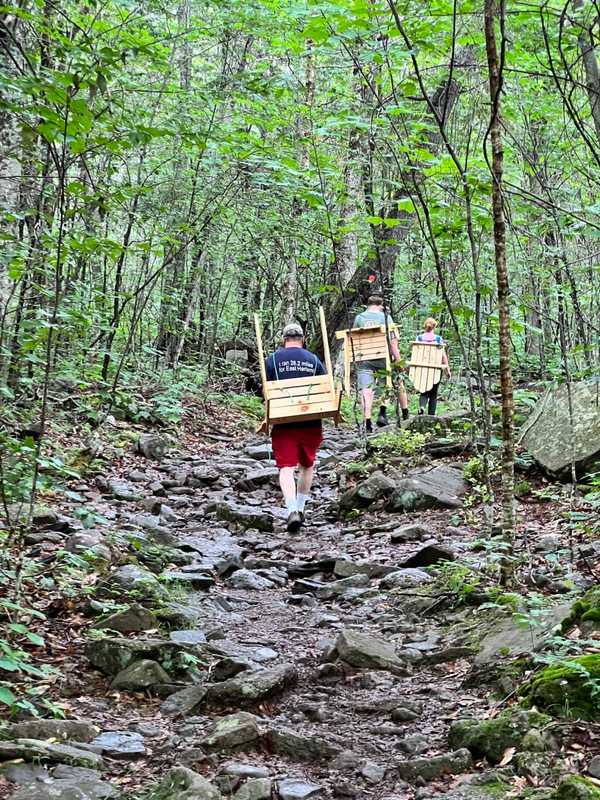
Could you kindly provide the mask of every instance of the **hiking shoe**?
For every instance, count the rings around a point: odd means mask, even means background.
[[[298,511],[294,511],[289,514],[287,519],[287,523],[286,527],[288,532],[293,533],[297,532],[300,528],[302,524],[304,515]]]
[[[424,415],[424,410],[423,408],[419,408],[418,415]]]
[[[378,427],[383,427],[388,425],[388,422],[387,417],[385,413],[381,412],[378,417],[376,423]]]
[[[409,411],[406,407],[406,409],[402,409],[402,418],[403,420],[407,420],[409,417]]]
[[[365,429],[367,433],[372,433],[373,431],[372,423],[371,419],[366,419],[365,422]]]

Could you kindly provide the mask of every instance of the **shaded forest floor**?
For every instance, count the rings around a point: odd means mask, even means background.
[[[48,756],[14,742],[49,738],[43,722],[37,734],[18,726],[29,714],[18,709],[0,747],[5,761],[0,796],[31,800],[65,796],[83,781],[90,797],[212,798],[209,789],[169,786],[169,769],[180,764],[207,778],[221,795],[242,800],[351,797],[385,800],[444,795],[458,798],[515,797],[530,790],[545,796],[569,773],[600,777],[600,725],[579,721],[581,707],[593,718],[598,708],[595,666],[583,676],[579,710],[546,698],[547,719],[517,709],[527,704],[527,687],[547,662],[557,666],[577,653],[596,654],[596,625],[585,626],[572,610],[575,599],[598,582],[600,552],[590,538],[589,509],[578,500],[581,525],[573,527],[568,490],[551,484],[523,461],[513,585],[505,590],[497,584],[503,542],[488,533],[491,509],[466,441],[459,413],[436,427],[415,419],[401,436],[391,426],[365,443],[350,426],[327,428],[307,524],[298,535],[287,535],[271,455],[238,411],[208,404],[200,412],[189,404],[176,442],[152,436],[148,446],[170,445],[160,460],[134,451],[132,425],[114,420],[105,468],[69,482],[65,492],[47,492],[24,544],[23,602],[46,617],[27,619],[28,631],[44,636],[44,646],[19,642],[33,664],[57,670],[43,679],[23,679],[20,689],[38,687],[28,698],[48,718],[58,714],[96,726],[85,733],[57,728],[53,740],[67,739],[85,756],[69,754],[70,768],[60,773],[60,752]],[[408,474],[452,482],[449,503],[447,483],[420,511],[390,511],[392,484]],[[495,720],[497,728],[464,731],[458,719]]]

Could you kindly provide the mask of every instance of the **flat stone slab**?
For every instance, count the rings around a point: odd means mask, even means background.
[[[101,749],[102,753],[112,758],[123,759],[133,759],[144,756],[146,752],[144,744],[144,739],[141,734],[130,731],[105,731],[95,738],[91,743],[95,748]]]
[[[407,511],[424,510],[440,508],[457,508],[461,506],[462,498],[469,490],[469,486],[463,477],[462,471],[445,465],[426,470],[421,469],[410,472],[408,477],[401,479],[395,484],[395,488],[387,505],[387,511]]]
[[[474,664],[479,667],[489,664],[497,664],[499,657],[513,657],[539,650],[552,634],[556,627],[571,614],[571,604],[563,603],[548,609],[542,610],[536,620],[534,625],[530,627],[520,625],[511,617],[504,620],[498,620],[489,624],[490,632],[481,639],[479,645],[479,651],[475,657]]]
[[[43,763],[59,763],[87,767],[93,769],[102,769],[103,763],[102,757],[98,754],[69,745],[52,743],[40,740],[22,738],[11,741],[0,741],[0,761],[19,759],[30,762]]]
[[[399,660],[393,645],[382,639],[352,630],[346,629],[340,633],[336,641],[336,650],[341,659],[352,666],[369,669],[399,670],[403,668],[403,663]]]
[[[318,785],[301,779],[291,778],[286,778],[278,782],[278,792],[280,800],[305,800],[317,797],[322,791],[322,787]]]
[[[208,689],[207,700],[208,704],[229,706],[242,705],[250,705],[263,698],[282,691],[297,681],[297,672],[294,666],[287,664],[268,669],[247,671],[237,676],[216,684],[211,685]]]

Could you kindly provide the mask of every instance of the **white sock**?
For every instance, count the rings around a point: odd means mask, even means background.
[[[297,507],[298,511],[304,512],[306,503],[310,496],[307,494],[303,494],[299,493],[297,496]]]
[[[288,498],[290,499],[286,499],[286,508],[288,512],[288,514],[294,512],[298,510],[297,498]]]

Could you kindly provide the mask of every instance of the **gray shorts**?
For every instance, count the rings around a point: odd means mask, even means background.
[[[356,368],[358,388],[361,390],[385,386],[386,378],[386,360],[380,360],[359,362]]]

